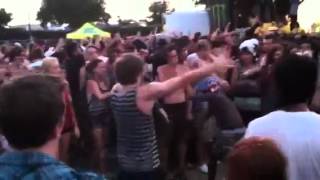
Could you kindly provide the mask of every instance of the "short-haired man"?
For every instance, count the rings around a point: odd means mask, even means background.
[[[317,77],[317,65],[313,61],[306,57],[292,56],[277,66],[275,70],[275,82],[279,95],[280,103],[282,108],[280,110],[273,112],[250,123],[246,133],[246,138],[255,136],[271,138],[280,148],[288,160],[288,176],[289,180],[300,180],[304,179],[309,180],[316,180],[320,179],[320,130],[320,116],[314,112],[310,112],[308,105],[312,98],[316,89]]]
[[[152,111],[156,101],[179,89],[187,87],[191,83],[211,74],[215,71],[216,67],[212,64],[208,64],[208,66],[192,71],[186,73],[180,76],[161,82],[157,82],[146,84],[143,83],[143,60],[137,56],[132,54],[125,54],[115,63],[115,71],[116,77],[119,83],[113,89],[114,95],[112,98],[111,104],[117,126],[117,144],[118,156],[120,167],[120,180],[130,180],[134,179],[145,180],[152,180],[157,178],[156,171],[160,164],[154,124],[152,115]]]
[[[5,153],[0,158],[0,179],[43,179],[47,180],[66,179],[105,179],[93,173],[79,173],[58,160],[59,141],[62,131],[64,122],[63,121],[64,106],[62,95],[62,90],[60,80],[50,76],[34,76],[23,77],[1,88],[0,95],[0,109],[1,129],[14,151]]]

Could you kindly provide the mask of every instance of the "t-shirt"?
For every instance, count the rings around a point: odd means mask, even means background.
[[[320,115],[312,112],[294,112],[276,111],[255,120],[250,123],[245,136],[246,138],[251,137],[264,137],[272,139],[280,148],[288,160],[288,169],[287,171],[289,180],[319,180],[320,178]]]
[[[206,91],[213,87],[217,85],[219,81],[219,78],[215,75],[214,75],[204,78],[196,83],[195,82],[194,88],[198,91]],[[197,53],[193,53],[188,56],[186,62],[187,60],[187,65],[188,65],[190,69],[196,69],[202,67],[204,67],[206,64],[200,58]]]
[[[193,53],[189,55],[186,60],[187,64],[188,65],[190,69],[194,69],[199,68],[200,64],[199,64],[201,60],[197,53]]]
[[[218,85],[219,79],[217,76],[211,76],[207,77],[197,82],[194,86],[195,90],[198,91],[208,91],[212,88],[213,88]]]
[[[79,56],[75,56],[67,60],[66,61],[65,67],[66,71],[66,76],[67,80],[69,83],[70,90],[73,101],[77,101],[80,91],[80,71],[81,67],[85,65],[85,61],[82,55],[77,55]]]

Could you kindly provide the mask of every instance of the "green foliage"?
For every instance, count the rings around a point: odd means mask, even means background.
[[[109,14],[105,12],[104,5],[104,0],[43,0],[42,6],[38,12],[37,19],[41,21],[42,25],[44,25],[49,22],[57,24],[61,24],[66,23],[70,24],[70,26],[75,28],[80,26],[86,22],[97,21],[102,19],[102,20],[106,21],[110,18]]]
[[[154,25],[163,25],[164,21],[164,19],[163,14],[167,13],[169,11],[167,2],[166,1],[160,2],[162,1],[156,1],[158,2],[154,2],[150,5],[149,10],[152,14],[152,15],[148,17],[151,18],[151,22],[149,22],[149,24]]]
[[[4,10],[6,9],[1,8],[0,11],[0,27],[3,27],[7,25],[12,19],[12,14],[10,13],[8,13]]]

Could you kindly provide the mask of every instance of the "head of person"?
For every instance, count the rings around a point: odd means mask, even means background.
[[[9,56],[9,61],[11,62],[22,63],[26,58],[26,53],[24,49],[21,47],[17,46],[12,49],[11,50],[9,53],[8,58]]]
[[[313,59],[303,56],[292,55],[287,57],[284,61],[278,64],[275,69],[275,84],[277,88],[280,101],[282,107],[304,103],[309,103],[313,97],[316,89],[317,79],[317,66]]]
[[[211,49],[212,53],[213,54],[216,56],[219,56],[223,51],[226,47],[227,45],[227,43],[223,40],[214,40],[216,41],[212,41],[211,43],[212,51]]]
[[[197,43],[200,39],[201,37],[201,32],[196,32],[194,35],[193,42]]]
[[[304,57],[305,56],[312,58],[313,56],[313,51],[310,43],[303,43],[300,45],[301,53]]]
[[[0,53],[4,54],[5,56],[8,52],[8,47],[6,45],[2,45],[0,49]]]
[[[286,167],[287,163],[286,159],[277,146],[271,140],[260,138],[250,138],[241,141],[234,146],[227,159],[227,180],[287,180]]]
[[[0,91],[0,108],[1,128],[2,132],[12,147],[19,150],[43,148],[42,147],[52,143],[49,142],[56,142],[57,145],[63,128],[63,122],[64,104],[62,96],[62,92],[63,86],[60,79],[52,76],[34,75],[32,76],[27,76],[16,80],[2,87]]]
[[[141,40],[137,39],[138,40],[134,40],[132,43],[134,47],[135,51],[137,51],[139,55],[143,60],[147,60],[147,59],[149,56],[149,51],[147,46],[146,43]]]
[[[276,45],[268,55],[267,57],[268,59],[268,64],[272,64],[281,62],[285,58],[286,54],[284,46],[280,45]]]
[[[138,84],[142,81],[143,77],[144,62],[143,61],[140,57],[134,54],[124,54],[116,61],[115,66],[115,73],[117,81],[122,85],[126,86],[127,85],[131,85]]]
[[[94,78],[94,77],[103,78],[106,76],[107,72],[107,68],[106,63],[105,64],[102,60],[96,59],[92,61],[87,65],[86,70],[89,75]]]
[[[239,59],[241,64],[245,66],[254,64],[255,62],[255,57],[253,53],[247,48],[245,48],[247,47],[243,48],[240,50]]]
[[[208,40],[202,39],[203,40],[199,40],[197,44],[197,53],[200,57],[202,59],[207,59],[209,54],[210,54],[211,49],[210,42],[209,44]]]
[[[65,48],[66,53],[69,58],[72,57],[76,56],[79,52],[79,47],[77,43],[72,41],[67,41],[64,50]]]
[[[180,64],[184,64],[184,63],[188,56],[188,48],[186,47],[179,47],[177,50],[179,61]]]
[[[116,60],[117,59],[120,57],[123,52],[121,50],[114,48],[109,48],[107,51],[108,56],[109,58],[108,62],[109,64],[113,64]]]
[[[37,48],[35,49],[33,49],[30,54],[29,56],[29,60],[31,61],[38,60],[44,58],[44,54],[42,50],[43,49]]]
[[[166,39],[160,38],[157,43],[157,46],[159,49],[164,48],[165,48],[165,47],[168,43]]]
[[[94,46],[88,46],[85,51],[85,52],[84,56],[86,60],[90,62],[91,61],[98,58],[99,54],[98,56],[98,48]]]
[[[47,74],[55,76],[60,76],[62,72],[61,67],[60,69],[60,64],[58,59],[54,57],[48,57],[44,59],[43,58],[42,69],[45,74]]]
[[[169,45],[166,50],[166,54],[167,64],[172,65],[177,65],[179,63],[179,59],[177,51],[174,45]]]

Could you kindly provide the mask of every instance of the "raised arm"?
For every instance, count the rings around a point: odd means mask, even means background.
[[[203,78],[212,74],[216,71],[216,67],[213,63],[209,65],[199,69],[188,72],[186,74],[182,75],[179,77],[173,78],[169,80],[162,82],[156,82],[148,84],[141,88],[141,93],[146,100],[155,100],[163,97],[177,90],[182,88],[186,88],[188,85],[193,83]],[[224,58],[222,56],[218,58]]]
[[[94,81],[92,80],[88,80],[87,82],[87,86],[89,93],[95,96],[100,100],[104,100],[111,96],[112,94],[110,92],[102,93],[100,89],[99,88],[98,84]]]

